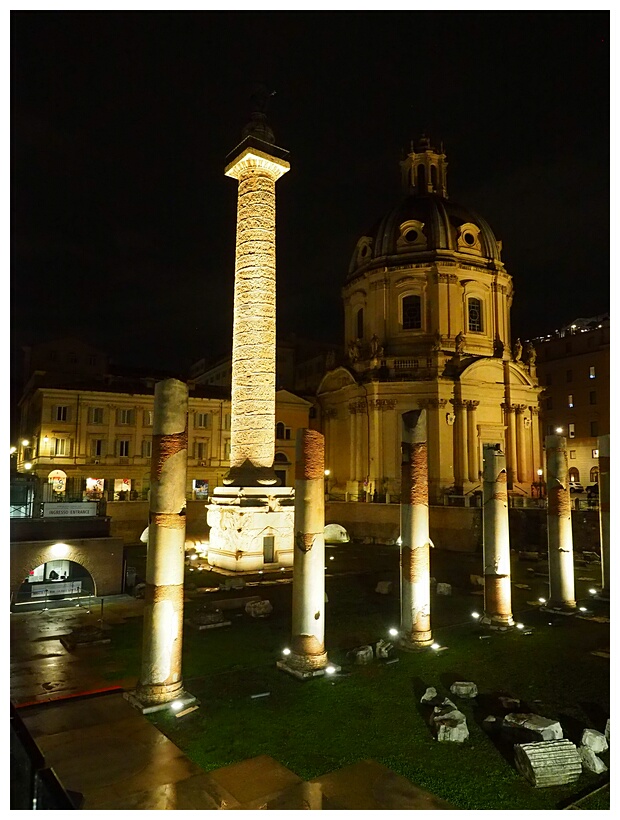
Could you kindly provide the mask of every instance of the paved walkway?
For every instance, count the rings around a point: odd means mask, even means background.
[[[31,707],[21,710],[21,716],[45,757],[47,765],[53,768],[65,788],[83,794],[83,810],[100,809],[150,810],[243,809],[317,810],[326,809],[448,809],[452,807],[374,761],[363,761],[307,782],[269,756],[261,756],[206,773],[193,763],[118,693]]]

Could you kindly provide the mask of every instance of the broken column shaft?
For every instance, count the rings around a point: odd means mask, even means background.
[[[550,591],[549,606],[567,609],[574,609],[576,605],[575,599],[571,507],[566,446],[566,437],[559,435],[550,435],[545,438],[547,473],[547,491],[548,497],[547,520],[549,576],[549,585]]]
[[[324,436],[317,431],[301,428],[297,433],[296,444],[296,460],[293,579],[292,602],[292,633],[291,652],[284,663],[292,669],[302,672],[309,672],[325,668],[328,662],[324,644],[325,621],[324,616],[325,587],[324,500]]]
[[[610,435],[605,435],[600,437],[598,441],[599,451],[599,511],[600,533],[602,576],[602,591],[604,596],[609,597],[610,593]]]
[[[402,415],[401,507],[401,613],[400,646],[405,649],[413,649],[430,645],[432,641],[430,618],[430,547],[428,493],[428,467],[426,410],[413,410]]]
[[[514,626],[511,607],[510,549],[507,484],[506,458],[499,445],[485,444],[483,448],[483,529],[484,593],[484,614],[482,622],[494,626]]]
[[[181,667],[183,609],[184,556],[186,511],[187,433],[188,389],[186,384],[175,379],[169,379],[155,384],[149,520],[141,677],[134,696],[144,705],[164,703],[179,697],[183,690]]]

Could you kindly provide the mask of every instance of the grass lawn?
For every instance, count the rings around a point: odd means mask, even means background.
[[[390,665],[348,666],[346,651],[354,646],[386,637],[388,627],[399,624],[397,598],[375,594],[373,578],[363,575],[327,578],[326,643],[331,660],[342,665],[344,674],[301,683],[274,666],[290,636],[290,584],[247,590],[269,598],[275,607],[271,619],[253,621],[246,614],[232,616],[232,627],[201,632],[185,628],[183,670],[186,688],[200,699],[200,710],[178,720],[166,712],[154,714],[151,721],[200,766],[208,771],[261,754],[270,755],[307,780],[362,759],[373,758],[461,809],[556,809],[603,783],[605,779],[585,772],[572,786],[534,789],[514,770],[512,747],[499,745],[481,728],[493,693],[505,693],[522,700],[524,709],[561,721],[566,737],[578,744],[584,726],[603,730],[609,713],[609,661],[589,653],[609,645],[609,625],[546,615],[534,609],[519,616],[533,631],[530,636],[517,631],[480,640],[481,631],[467,614],[482,601],[469,594],[433,598],[434,637],[447,651],[415,654],[399,653],[400,662]],[[463,745],[436,742],[427,726],[425,709],[418,701],[427,686],[434,686],[440,694],[449,695],[449,685],[456,680],[473,680],[480,691],[476,701],[456,701],[467,717],[470,739]],[[114,629],[113,642],[119,670],[127,676],[139,673],[141,618]],[[609,808],[608,789],[579,804],[583,808]],[[270,696],[252,700],[251,694],[270,692]],[[187,615],[199,604],[186,604]]]

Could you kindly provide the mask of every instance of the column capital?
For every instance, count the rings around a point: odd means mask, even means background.
[[[461,409],[466,407],[466,402],[462,400],[453,398],[449,400],[455,409],[457,408]]]
[[[466,406],[468,411],[472,412],[479,406],[480,402],[479,400],[465,400],[464,403]]]
[[[516,413],[521,414],[527,409],[527,405],[523,404],[514,404],[513,407]]]
[[[500,405],[505,412],[510,413],[514,412],[515,407],[516,406],[510,403],[504,402]]]

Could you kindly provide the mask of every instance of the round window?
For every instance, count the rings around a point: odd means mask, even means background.
[[[416,230],[413,229],[409,230],[405,233],[405,239],[409,242],[415,242],[418,237],[418,233]]]
[[[469,245],[471,246],[475,244],[475,238],[473,234],[469,232],[466,232],[463,237],[465,242]]]

